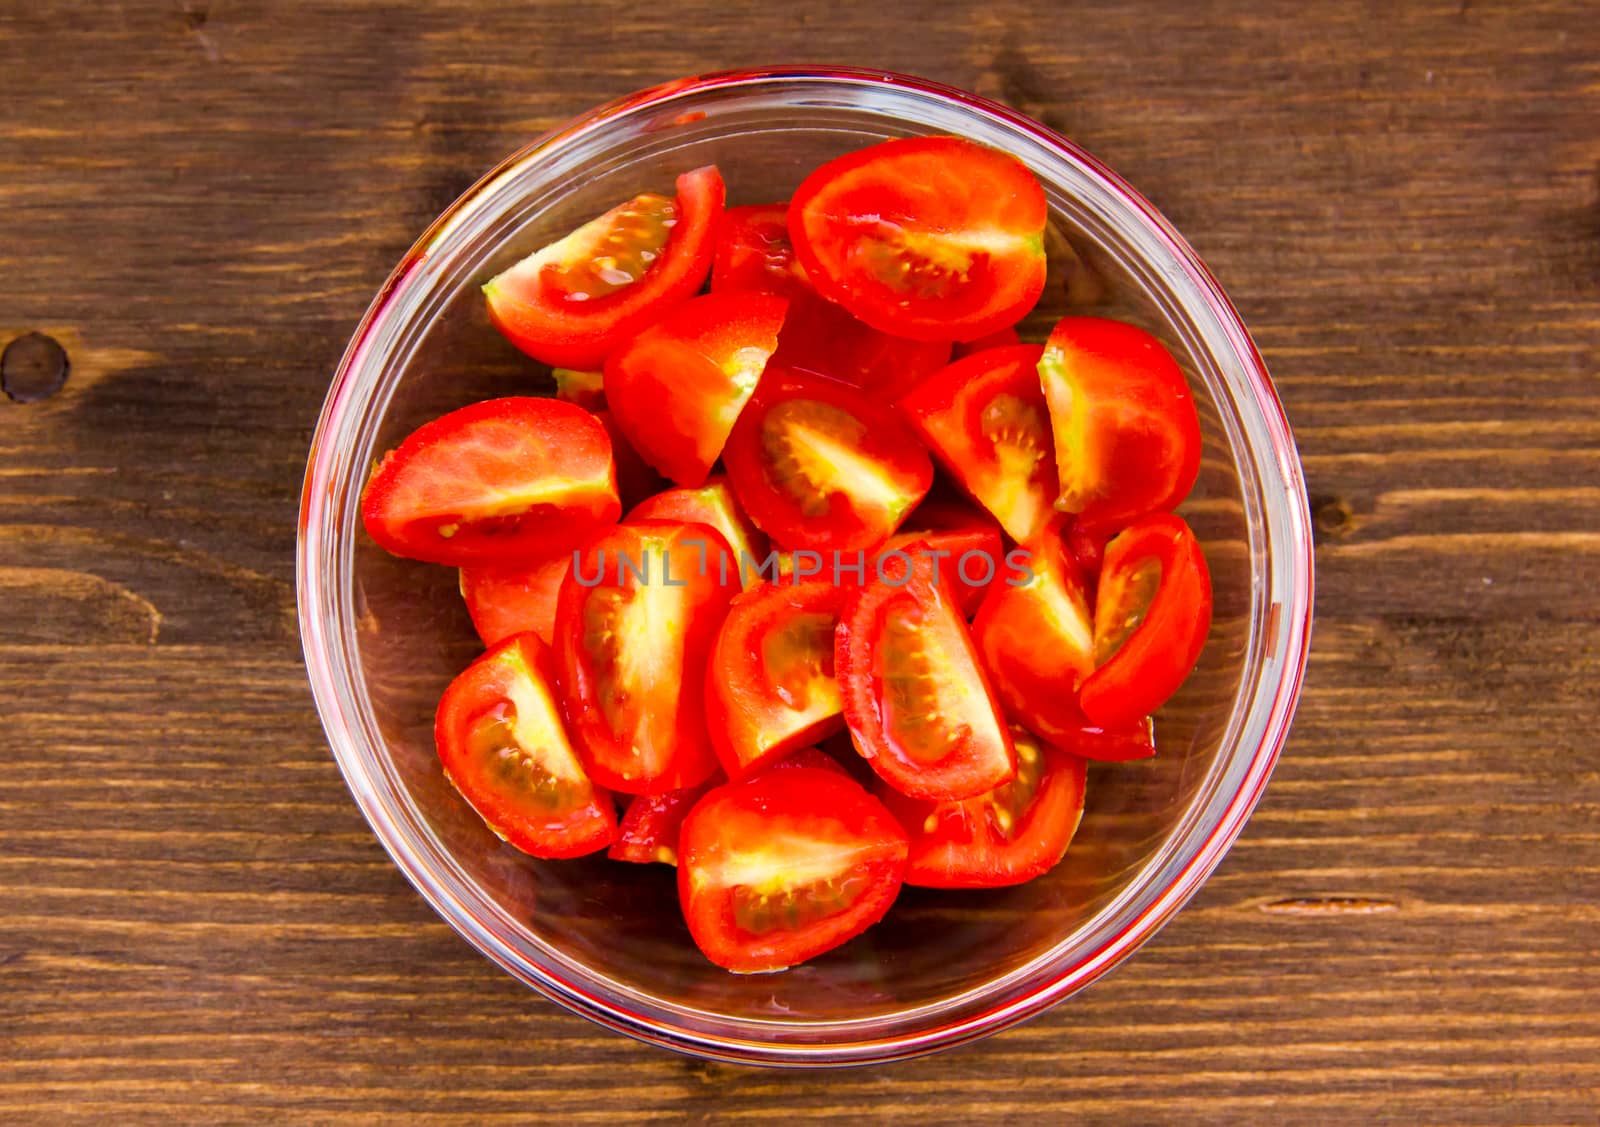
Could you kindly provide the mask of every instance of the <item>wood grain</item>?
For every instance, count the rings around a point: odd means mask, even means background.
[[[73,358],[66,388],[41,403],[0,405],[0,893],[0,1116],[19,1123],[405,1116],[417,1120],[858,1119],[953,1123],[992,1117],[1091,1123],[1595,1123],[1600,1102],[1600,763],[1593,738],[1600,702],[1600,20],[1585,2],[1312,3],[926,4],[889,0],[838,11],[561,2],[34,4],[0,4],[0,346],[27,330],[52,334]],[[724,67],[809,58],[911,71],[997,96],[1061,129],[1119,170],[1182,228],[1230,292],[1267,358],[1300,441],[1319,534],[1316,642],[1296,732],[1263,803],[1221,870],[1168,929],[1108,980],[1019,1030],[930,1060],[815,1076],[693,1063],[612,1036],[541,1001],[469,950],[410,890],[365,827],[328,754],[305,687],[293,617],[293,520],[307,441],[332,368],[367,300],[417,231],[502,154],[589,105],[662,79]]]

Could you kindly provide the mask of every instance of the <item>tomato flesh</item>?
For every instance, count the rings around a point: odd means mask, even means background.
[[[1025,166],[1011,156],[954,137],[891,140],[838,158],[811,173],[796,192],[789,209],[789,229],[799,263],[816,291],[878,330],[920,341],[976,340],[1013,324],[1037,302],[1045,283],[1044,229],[1048,210],[1042,188]]]
[[[435,717],[435,741],[446,777],[495,834],[522,851],[543,858],[573,857],[604,849],[616,836],[617,825],[612,798],[590,780],[568,738],[554,696],[554,668],[548,647],[533,634],[519,634],[490,650],[461,673],[444,692]]]
[[[710,269],[716,225],[722,211],[725,188],[716,168],[706,167],[677,177],[677,199],[645,194],[623,204],[513,265],[484,286],[490,320],[513,345],[536,359],[558,368],[598,370],[612,350],[673,306],[690,298],[700,287]]]
[[[454,411],[421,426],[379,462],[366,484],[361,503],[364,526],[373,540],[394,555],[453,566],[533,560],[574,545],[598,527],[615,521],[620,512],[611,445],[603,425],[589,412],[554,399],[516,397],[482,401]]]
[[[1094,670],[1094,623],[1081,575],[1061,541],[1059,518],[1024,546],[1031,575],[1025,582],[993,584],[973,623],[973,636],[996,691],[1009,717],[1047,739],[1056,740],[1061,732],[1081,727],[1083,720],[1077,704],[1078,687]]]
[[[834,671],[834,636],[845,591],[826,581],[789,586],[758,586],[734,598],[712,650],[710,674],[707,680],[707,713],[712,740],[725,772],[734,780],[744,778],[843,727],[842,706]]]
[[[731,434],[724,458],[735,493],[755,524],[786,548],[849,549],[870,547],[890,535],[926,492],[932,481],[932,462],[896,415],[848,387],[798,373],[769,370]]]
[[[648,463],[682,486],[703,484],[775,349],[787,306],[785,299],[756,294],[709,294],[688,300],[615,351],[605,366],[606,400],[624,434]]]
[[[1113,532],[1147,514],[1171,510],[1186,497],[1198,476],[1201,448],[1198,415],[1184,375],[1169,352],[1149,333],[1126,323],[1095,317],[1068,317],[1057,323],[1037,364],[1053,430],[1061,491],[1055,507],[1078,516],[1082,526]]]
[[[1094,610],[1094,672],[1084,681],[1080,695],[1081,711],[1098,726],[1115,729],[1131,728],[1162,705],[1181,685],[1196,664],[1211,624],[1212,596],[1209,572],[1201,548],[1185,522],[1174,514],[1150,515],[1121,532],[1107,544]]]
[[[718,533],[707,525],[666,522],[644,522],[612,528],[578,551],[559,594],[555,628],[556,650],[565,712],[590,775],[609,789],[632,794],[655,794],[703,783],[718,767],[709,743],[704,712],[705,678],[709,649],[724,616],[732,589],[721,584],[709,566],[701,571],[702,550],[712,559],[728,549]]]
[[[846,719],[856,746],[880,777],[906,795],[936,800],[969,798],[1010,780],[1016,769],[1015,751],[995,697],[951,592],[939,584],[932,559],[920,553],[913,557],[909,575],[874,579],[849,595],[837,632],[835,662]]]
[[[508,567],[489,565],[462,568],[459,577],[460,589],[475,629],[486,646],[492,647],[512,635],[532,631],[548,646],[553,642],[557,599],[562,582],[571,567],[572,552],[561,552],[528,565]]]
[[[852,939],[883,916],[899,891],[907,854],[906,834],[880,802],[843,774],[814,767],[763,772],[747,780],[716,787],[694,807],[682,827],[678,874],[680,900],[695,943],[713,963],[739,973],[769,972],[796,965]]]
[[[1009,536],[1021,543],[1033,538],[1053,514],[1053,504],[1060,491],[1047,406],[1036,370],[1043,350],[1035,346],[1022,345],[984,351],[952,364],[919,385],[899,402],[902,411],[964,491],[996,518]]]
[[[747,589],[760,581],[756,570],[765,559],[768,548],[767,540],[754,526],[742,510],[726,477],[719,475],[697,488],[680,488],[663,491],[643,502],[629,513],[626,519],[629,523],[644,520],[691,522],[709,525],[722,535],[730,550],[729,556],[718,557],[715,566],[719,582],[738,582]]]
[[[681,826],[694,805],[714,784],[712,780],[693,787],[683,788],[656,795],[639,795],[631,799],[620,822],[616,839],[607,851],[608,858],[633,863],[660,863],[676,866]]]
[[[983,888],[1016,885],[1043,875],[1061,860],[1079,826],[1084,806],[1086,771],[1084,760],[1040,741],[1025,729],[1012,729],[1018,761],[1016,777],[991,791],[962,801],[933,803],[908,798],[884,786],[879,795],[907,832],[910,842],[905,884],[935,888]]]

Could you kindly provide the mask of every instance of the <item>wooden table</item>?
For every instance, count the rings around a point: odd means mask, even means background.
[[[1595,1123],[1600,1099],[1600,755],[1600,391],[1600,15],[1592,3],[1243,4],[941,5],[882,0],[825,16],[802,5],[369,3],[0,3],[0,343],[36,330],[65,346],[72,374],[50,395],[48,356],[15,354],[17,402],[0,403],[0,1115],[18,1122],[332,1117],[354,1112],[621,1122],[667,1117],[882,1118],[920,1122]],[[1295,733],[1264,801],[1223,867],[1173,924],[1105,982],[1021,1029],[930,1060],[818,1076],[707,1065],[640,1046],[559,1011],[491,966],[437,919],[391,865],[357,812],[327,750],[305,683],[294,619],[294,517],[308,438],[332,369],[369,296],[426,221],[510,149],[595,102],[677,75],[758,62],[819,59],[917,72],[1001,98],[1059,128],[1120,170],[1184,230],[1239,305],[1275,374],[1303,452],[1319,538],[1316,642]]]

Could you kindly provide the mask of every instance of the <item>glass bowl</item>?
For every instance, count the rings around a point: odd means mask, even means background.
[[[997,1031],[1067,997],[1116,965],[1171,917],[1217,866],[1261,794],[1287,733],[1306,657],[1311,606],[1311,544],[1299,460],[1281,407],[1250,338],[1214,279],[1172,227],[1116,175],[1052,131],[993,102],[945,86],[880,72],[781,69],[720,74],[670,83],[596,109],[517,153],[477,183],[424,233],[373,300],[336,373],[312,442],[300,514],[298,557],[299,614],[310,681],[334,753],[359,806],[399,867],[440,914],[485,955],[556,1002],[612,1028],[662,1046],[721,1060],[808,1065],[880,1061],[924,1053]],[[486,321],[480,283],[522,256],[640,190],[671,191],[674,175],[711,162],[722,168],[732,204],[780,201],[820,162],[889,137],[957,134],[1014,154],[1042,181],[1052,207],[1051,284],[1023,334],[1037,340],[1066,312],[1099,312],[1138,323],[1162,337],[1189,374],[1206,443],[1198,486],[1181,510],[1204,542],[1215,584],[1215,621],[1197,671],[1158,717],[1159,756],[1139,763],[1092,765],[1084,821],[1063,863],[1045,877],[1012,889],[962,893],[907,888],[884,921],[845,946],[780,975],[734,976],[708,963],[693,945],[678,912],[673,871],[668,866],[529,859],[498,840],[444,781],[432,743],[432,714],[442,688],[479,651],[450,570],[388,557],[362,534],[358,496],[374,459],[427,419],[482,397],[551,392],[547,370],[509,347]]]

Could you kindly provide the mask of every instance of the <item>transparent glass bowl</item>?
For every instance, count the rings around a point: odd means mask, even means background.
[[[1215,281],[1169,223],[1113,173],[1053,132],[999,105],[957,90],[882,72],[778,70],[714,75],[665,85],[599,108],[514,155],[460,198],[424,234],[374,299],[338,368],[312,443],[300,515],[298,570],[300,620],[310,681],[333,751],[358,803],[395,862],[438,912],[484,954],[552,999],[609,1027],[670,1048],[719,1059],[788,1064],[839,1064],[893,1059],[946,1047],[1008,1026],[1067,996],[1116,965],[1171,917],[1218,864],[1259,797],[1286,736],[1305,662],[1311,604],[1311,547],[1300,467],[1286,420],[1255,347]],[[712,162],[723,170],[733,204],[780,201],[823,160],[889,137],[957,134],[1017,155],[1042,181],[1052,206],[1051,284],[1025,335],[1039,340],[1061,314],[1092,311],[1133,321],[1162,336],[1191,377],[1206,443],[1198,486],[1182,510],[1203,540],[1215,581],[1215,622],[1197,672],[1158,718],[1159,757],[1141,763],[1092,766],[1084,821],[1064,862],[1044,878],[1010,890],[945,892],[906,888],[887,919],[844,947],[780,975],[732,976],[704,960],[681,924],[672,869],[604,861],[538,862],[499,842],[443,781],[430,726],[438,694],[478,650],[451,570],[390,558],[363,536],[357,503],[372,460],[425,420],[481,397],[549,392],[546,371],[515,351],[487,324],[479,285],[502,267],[642,189],[670,192],[675,174]]]

